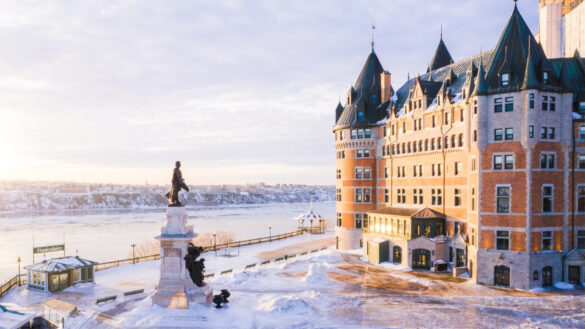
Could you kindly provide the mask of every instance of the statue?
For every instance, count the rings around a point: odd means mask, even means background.
[[[189,192],[189,188],[184,182],[182,177],[182,173],[180,169],[181,165],[180,161],[176,161],[176,166],[173,173],[171,189],[165,196],[168,198],[168,206],[183,206],[179,200],[179,193],[181,188]]]
[[[206,284],[203,282],[204,278],[204,263],[205,259],[203,258],[197,260],[204,248],[195,246],[190,242],[187,250],[188,254],[184,257],[186,269],[189,271],[190,277],[194,284],[200,287],[204,286]]]

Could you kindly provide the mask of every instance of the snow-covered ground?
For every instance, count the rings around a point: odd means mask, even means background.
[[[467,279],[453,277],[449,275],[414,272],[384,264],[372,266],[357,252],[340,253],[330,249],[297,257],[286,262],[274,263],[243,271],[245,265],[262,261],[258,254],[276,249],[275,255],[291,250],[298,254],[304,249],[312,251],[324,236],[306,235],[272,243],[241,248],[239,256],[229,258],[211,253],[204,254],[208,274],[234,268],[234,274],[217,276],[207,281],[217,294],[220,289],[229,289],[232,294],[229,305],[221,309],[192,304],[189,309],[164,309],[150,304],[159,273],[159,261],[129,265],[97,272],[95,284],[81,284],[50,296],[24,289],[14,290],[0,301],[31,307],[51,297],[67,301],[78,306],[81,312],[76,318],[66,320],[66,328],[313,328],[518,328],[585,328],[585,297],[578,291],[531,292],[478,286]],[[95,299],[114,294],[119,297],[116,301],[95,306]],[[123,292],[144,288],[146,293],[123,298]],[[333,242],[330,235],[322,244]]]

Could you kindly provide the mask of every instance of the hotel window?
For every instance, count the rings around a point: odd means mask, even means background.
[[[385,203],[389,203],[390,201],[389,189],[385,189],[384,192],[384,201]]]
[[[365,138],[371,138],[371,129],[365,129]]]
[[[447,125],[449,124],[449,114],[448,112],[444,114],[444,123],[442,124]]]
[[[549,134],[548,139],[555,139],[555,129],[554,127],[550,127],[548,128]]]
[[[441,148],[441,142],[442,138],[440,137],[438,137],[437,140],[437,149],[440,150]]]
[[[425,141],[424,151],[428,151],[429,149],[429,141],[427,138]]]
[[[555,111],[556,109],[556,97],[552,96],[550,96],[549,99],[549,111]]]
[[[362,229],[362,214],[355,214],[355,228],[358,229]]]
[[[510,81],[510,75],[509,73],[506,73],[502,74],[501,78],[502,86],[508,86]]]
[[[432,119],[432,127],[435,127],[436,125],[436,118],[433,114]]]
[[[390,168],[386,167],[385,166],[384,173],[384,177],[386,178],[390,177]]]
[[[533,138],[534,136],[534,126],[530,125],[532,126],[529,126],[529,130],[528,135],[529,133],[529,138]]]
[[[543,185],[542,190],[542,212],[546,213],[554,211],[553,210],[553,189],[552,185]]]
[[[493,169],[496,170],[501,170],[503,167],[503,156],[501,155],[494,155],[493,160]]]
[[[431,192],[431,204],[434,205],[442,205],[442,190],[440,189],[432,189]]]
[[[471,206],[471,210],[474,211],[475,211],[475,189],[476,188],[472,187],[472,193]]]
[[[534,109],[535,103],[534,98],[535,100],[534,94],[532,93],[530,94],[529,95],[529,107],[530,109]]]
[[[548,96],[542,96],[542,111],[548,111]]]
[[[337,179],[341,179],[341,169],[337,169],[336,172],[336,177]]]
[[[355,179],[363,179],[363,168],[356,168],[355,171]]]
[[[406,203],[406,200],[405,189],[397,189],[397,203]]]
[[[509,250],[509,235],[510,235],[509,231],[496,231],[496,249],[499,250]]]
[[[371,168],[364,168],[363,171],[363,178],[366,179],[371,179]]]
[[[336,200],[338,201],[342,201],[342,198],[341,189],[336,189]]]
[[[431,142],[431,150],[435,150],[435,140],[433,139],[432,138],[430,144]]]
[[[460,175],[458,174],[462,173],[462,163],[460,162],[455,162],[454,167],[455,171],[455,175]]]
[[[477,130],[474,130],[473,133],[473,141],[476,142],[477,142]]]
[[[370,189],[356,189],[355,192],[355,202],[361,203],[359,202],[369,203],[370,201]]]
[[[540,157],[540,168],[543,169],[551,169],[555,168],[555,154],[541,154]]]
[[[543,84],[545,84],[549,83],[549,72],[547,71],[543,71]]]
[[[585,126],[579,126],[579,139],[584,140],[585,138]]]
[[[499,141],[503,140],[503,129],[497,128],[499,129],[494,129],[494,139],[495,141]]]
[[[552,250],[552,231],[543,231],[542,234],[542,250]]]
[[[498,113],[503,111],[503,98],[496,98],[494,101],[494,112]]]
[[[357,158],[362,158],[363,156],[363,150],[357,150],[356,155]]]
[[[353,129],[351,131],[351,139],[356,139],[357,137],[357,130]]]
[[[579,154],[578,159],[578,168],[581,169],[585,169],[585,154]]]
[[[462,109],[460,109],[460,121],[464,121],[464,110]]]
[[[499,213],[509,213],[510,211],[509,207],[510,203],[510,187],[505,187],[499,186],[498,188],[497,186],[496,205],[496,212]]]
[[[514,110],[514,98],[512,97],[506,97],[505,100],[505,110],[506,112],[510,112]]]
[[[459,189],[454,189],[454,206],[461,206],[461,190]]]
[[[508,140],[513,140],[513,134],[514,136],[513,128],[506,128],[505,131],[505,139]]]
[[[454,148],[456,147],[456,137],[457,136],[453,135],[451,137],[451,147]]]
[[[446,136],[444,137],[444,141],[443,145],[444,149],[447,149],[449,146],[449,140],[448,136]]]
[[[357,120],[363,120],[364,118],[364,113],[363,111],[359,111],[358,114]]]
[[[585,231],[581,230],[580,230],[578,231],[577,232],[577,248],[581,249],[585,249]]]
[[[357,138],[359,139],[363,139],[364,134],[364,130],[363,129],[359,129],[357,132]]]
[[[478,107],[477,104],[477,100],[475,100],[474,103],[474,108],[473,113],[476,114],[477,114]]]
[[[505,155],[504,158],[504,168],[510,170],[508,169],[513,169],[514,161],[514,156],[512,155]]]
[[[342,214],[340,213],[336,213],[336,216],[337,226],[340,227],[342,226]]]
[[[459,145],[457,146],[462,147],[463,147],[463,134],[460,134],[459,137]]]

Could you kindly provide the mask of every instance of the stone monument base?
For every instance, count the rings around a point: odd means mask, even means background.
[[[156,289],[156,294],[152,298],[152,303],[159,306],[169,308],[181,308],[185,309],[188,308],[188,300],[187,295],[185,292],[185,285],[182,281],[178,280],[167,280],[161,279]]]
[[[189,280],[186,286],[186,294],[190,302],[195,303],[203,304],[208,306],[212,303],[213,295],[213,290],[209,284],[204,283],[203,287],[199,287],[194,284]]]

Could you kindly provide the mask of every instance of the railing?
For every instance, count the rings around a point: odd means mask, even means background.
[[[0,286],[0,298],[4,295],[11,289],[19,284],[19,275],[15,275],[14,277],[10,279]],[[20,283],[21,285],[26,284],[26,274],[21,274],[20,277]]]
[[[301,235],[305,232],[313,234],[319,234],[325,232],[324,228],[317,226],[310,228],[306,227],[297,229],[296,231],[286,233],[272,236],[245,240],[203,247],[204,252],[219,250],[226,248],[241,247],[261,243],[276,241],[296,236]],[[144,256],[105,262],[99,263],[94,265],[94,270],[99,271],[119,266],[132,264],[160,259],[160,254],[154,254],[152,255]],[[19,284],[19,275],[17,275],[0,285],[0,298],[10,290]],[[20,284],[22,285],[26,284],[26,274],[20,274]]]

